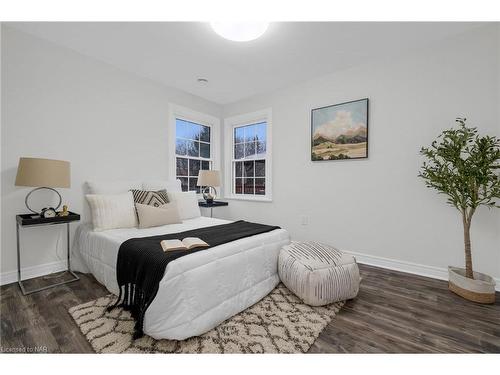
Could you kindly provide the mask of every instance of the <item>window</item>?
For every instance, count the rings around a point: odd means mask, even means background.
[[[176,161],[176,178],[181,179],[182,191],[193,191],[200,192],[200,187],[197,187],[197,179],[199,170],[207,170],[211,169],[211,156],[210,127],[178,118],[176,118],[176,143],[175,147]]]
[[[170,133],[175,142],[172,148],[174,150],[171,154],[174,161],[174,173],[172,176],[181,181],[182,191],[195,191],[200,194],[200,187],[196,186],[199,170],[218,169],[217,159],[218,153],[217,146],[214,141],[218,138],[218,119],[177,106],[172,105],[171,114],[171,118],[172,124]]]
[[[233,158],[234,190],[233,194],[258,195],[265,195],[266,190],[265,185],[266,142],[266,134],[267,122],[261,122],[260,123],[234,127],[233,134],[234,153]]]
[[[270,200],[271,196],[270,175],[271,171],[270,158],[270,111],[264,111],[228,119],[226,119],[226,136],[230,141],[230,149],[226,149],[227,155],[230,154],[230,161],[226,161],[226,170],[230,171],[227,175],[226,184],[232,188],[225,197],[237,199]]]

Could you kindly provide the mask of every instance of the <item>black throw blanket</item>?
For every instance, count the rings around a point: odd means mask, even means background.
[[[161,240],[182,239],[189,237],[197,237],[208,243],[210,248],[233,241],[278,229],[279,227],[260,224],[243,221],[237,221],[232,223],[196,229],[178,233],[139,238],[132,238],[122,243],[119,249],[117,261],[117,281],[120,289],[118,299],[113,306],[108,307],[108,312],[119,305],[129,312],[136,321],[133,339],[143,337],[143,321],[145,312],[156,296],[160,282],[164,275],[167,264],[176,259],[208,248],[195,248],[191,250],[179,250],[164,252],[160,244]]]

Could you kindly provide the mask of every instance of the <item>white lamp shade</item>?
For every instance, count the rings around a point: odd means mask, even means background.
[[[15,183],[16,186],[40,187],[61,188],[70,188],[70,163],[67,161],[47,159],[21,157],[19,161]]]
[[[220,185],[220,172],[216,170],[200,170],[198,175],[197,186],[204,186],[219,187]]]

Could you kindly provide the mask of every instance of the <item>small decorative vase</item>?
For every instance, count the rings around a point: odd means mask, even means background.
[[[449,274],[449,289],[458,295],[468,300],[479,303],[487,304],[491,304],[495,303],[495,281],[492,277],[478,272],[474,272],[474,279],[467,278],[465,269],[448,266]]]

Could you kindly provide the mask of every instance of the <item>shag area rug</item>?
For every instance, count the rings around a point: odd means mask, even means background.
[[[305,304],[286,288],[283,284],[279,284],[273,291],[262,300],[201,336],[181,341],[173,340],[156,340],[146,335],[140,339],[132,340],[134,323],[129,313],[119,308],[107,312],[105,308],[113,303],[117,297],[110,295],[70,308],[69,312],[88,341],[97,353],[302,353],[307,352],[321,332],[341,308],[343,301],[322,307],[313,307]]]

